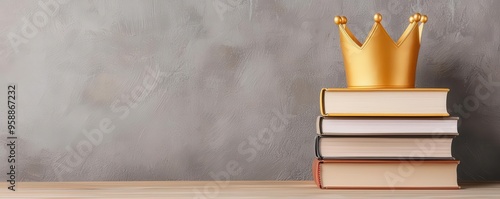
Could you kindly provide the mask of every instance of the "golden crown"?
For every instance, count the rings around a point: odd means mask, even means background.
[[[347,26],[347,18],[344,16],[336,16],[333,21],[339,26],[340,40],[340,45],[342,49],[348,88],[413,88],[415,85],[415,78],[416,66],[420,45],[423,26],[428,20],[427,16],[416,13],[408,19],[410,23],[396,43],[388,34],[381,24],[382,19],[382,15],[378,13],[373,17],[375,22],[363,45],[352,33]]]

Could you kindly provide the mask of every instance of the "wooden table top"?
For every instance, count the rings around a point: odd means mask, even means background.
[[[492,183],[461,184],[462,189],[458,190],[323,190],[316,187],[312,181],[232,181],[219,183],[207,181],[157,181],[155,182],[18,182],[16,192],[8,191],[6,183],[0,183],[3,187],[0,190],[0,198],[7,198],[11,199],[22,198],[44,199],[65,198],[90,198],[94,199],[101,198],[201,198],[322,198],[337,199],[360,198],[413,198],[417,199],[430,198],[437,198],[441,199],[450,198],[500,198],[500,182]]]

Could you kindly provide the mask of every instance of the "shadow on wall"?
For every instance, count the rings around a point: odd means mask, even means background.
[[[447,76],[440,79],[438,85],[450,88],[447,104],[449,114],[460,118],[458,125],[459,136],[453,140],[452,150],[453,156],[459,160],[458,175],[459,181],[492,181],[500,177],[500,165],[499,152],[495,150],[495,144],[499,142],[500,138],[500,134],[496,133],[500,131],[500,125],[497,121],[500,116],[500,102],[498,101],[500,93],[500,79],[497,74],[489,73],[477,70],[463,78],[463,72],[459,69],[466,65],[470,67],[470,63],[462,63],[451,58],[444,63],[452,64],[452,67],[445,67],[450,69]]]

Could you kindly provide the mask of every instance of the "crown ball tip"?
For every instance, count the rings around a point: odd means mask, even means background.
[[[412,23],[414,22],[414,20],[413,16],[410,16],[409,18],[409,22]]]
[[[338,25],[340,25],[342,21],[341,17],[339,16],[335,16],[334,19],[334,23]]]
[[[382,15],[380,13],[376,13],[374,16],[374,21],[378,23],[382,21]]]
[[[346,24],[348,20],[347,21],[347,17],[343,16],[341,16],[341,22],[342,24]]]
[[[419,22],[421,19],[421,14],[417,12],[417,14],[416,12],[413,16],[413,18],[415,22]]]
[[[426,15],[422,15],[421,20],[422,23],[426,23],[428,21],[428,17]]]

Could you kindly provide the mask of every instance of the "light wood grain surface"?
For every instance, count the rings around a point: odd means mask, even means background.
[[[337,199],[360,198],[416,198],[420,199],[427,198],[500,198],[500,183],[461,184],[463,189],[459,190],[322,190],[317,188],[312,181],[232,181],[219,184],[215,182],[197,181],[170,181],[166,182],[19,182],[17,186],[18,190],[14,192],[7,190],[7,184],[1,182],[0,198],[7,198],[11,199],[20,198],[46,199],[65,198],[83,198],[87,199],[106,198],[222,198],[322,198]]]

